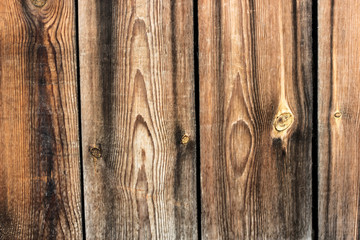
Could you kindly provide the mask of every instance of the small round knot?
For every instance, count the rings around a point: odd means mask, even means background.
[[[188,134],[184,134],[181,139],[181,143],[185,145],[190,141],[190,136]]]
[[[340,112],[335,112],[334,117],[338,119],[342,117],[342,113]]]
[[[47,0],[32,0],[30,1],[34,4],[33,5],[40,8],[44,6],[47,2]]]
[[[96,158],[100,158],[102,156],[102,152],[100,147],[90,147],[89,151],[92,156]]]
[[[289,128],[292,124],[294,122],[294,118],[292,114],[288,112],[285,112],[276,117],[275,121],[274,122],[274,126],[276,130],[280,132],[285,130]]]

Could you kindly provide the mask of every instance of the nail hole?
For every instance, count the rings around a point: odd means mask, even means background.
[[[185,145],[190,141],[190,136],[188,134],[184,134],[182,138],[181,139],[181,143]]]
[[[96,158],[100,158],[102,156],[102,152],[100,147],[90,147],[89,151],[92,156]]]

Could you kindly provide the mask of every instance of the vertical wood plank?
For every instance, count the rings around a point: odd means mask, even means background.
[[[312,159],[311,155],[313,102],[312,95],[312,2],[308,0],[287,1],[257,0],[240,1],[236,0],[198,0],[199,19],[200,87],[201,183],[202,189],[202,235],[204,239],[309,239],[312,234],[312,186],[311,177]]]
[[[125,1],[112,0],[108,1],[90,0],[79,2],[81,98],[85,191],[86,235],[90,239],[197,239],[195,159],[196,153],[195,139],[194,84],[192,0],[172,1],[168,0],[152,1],[139,0]]]
[[[82,239],[81,201],[77,93],[75,25],[74,21],[75,15],[74,2],[70,0],[57,1],[53,0],[25,0],[21,1],[3,0],[0,3],[0,162],[0,239]]]
[[[319,100],[318,107],[319,111],[318,120],[319,138],[319,217],[320,239],[359,239],[360,220],[359,222],[360,173],[359,154],[360,154],[358,137],[359,133],[360,81],[360,47],[359,43],[360,39],[360,2],[347,0],[343,1],[329,0],[322,0],[318,2],[319,42],[319,84],[318,88]]]

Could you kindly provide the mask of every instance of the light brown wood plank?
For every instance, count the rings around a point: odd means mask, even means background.
[[[110,1],[91,0],[79,2],[81,90],[82,132],[84,167],[86,234],[88,239],[197,239],[195,159],[196,152],[195,139],[193,32],[192,0],[172,1],[168,0],[150,1],[141,0],[135,1]],[[183,138],[187,134],[189,139]]]
[[[312,235],[312,155],[311,157],[313,104],[312,93],[312,2],[308,0],[287,1],[257,0],[242,1],[224,0],[198,0],[199,20],[200,80],[200,119],[202,210],[202,235],[204,239],[309,239]]]
[[[318,117],[319,141],[319,231],[320,239],[360,239],[359,231],[360,227],[359,214],[360,181],[359,142],[358,137],[360,129],[359,123],[360,105],[360,44],[360,2],[347,0],[343,1],[329,0],[321,0],[318,5],[319,37],[319,83],[318,88],[319,100],[318,105],[319,113]]]
[[[57,1],[23,0],[25,1],[3,0],[0,3],[0,167],[0,239],[82,239],[81,201],[77,94],[75,24],[75,15],[74,2],[70,0]]]

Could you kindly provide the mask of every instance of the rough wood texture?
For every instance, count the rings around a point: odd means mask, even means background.
[[[359,231],[360,227],[359,215],[360,181],[359,143],[360,85],[360,34],[359,30],[360,24],[360,2],[347,0],[342,1],[334,0],[321,0],[318,7],[319,25],[319,84],[318,88],[319,130],[319,217],[320,239],[360,239]]]
[[[154,1],[140,0],[136,1],[98,0],[79,1],[79,17],[81,81],[81,97],[84,167],[86,235],[88,239],[197,239],[195,160],[195,136],[193,42],[192,0],[173,1],[167,0]],[[186,133],[190,139],[183,138]]]
[[[313,102],[312,97],[312,53],[311,26],[312,2],[308,0],[289,1],[257,0],[242,1],[222,0],[199,0],[198,6],[199,14],[200,88],[201,181],[202,187],[202,236],[207,239],[309,239],[312,234],[312,216],[311,209],[312,203],[311,170],[312,162],[311,151]]]
[[[53,0],[44,1],[26,0],[22,1],[2,0],[0,4],[0,175],[0,239],[82,239],[81,198],[78,124],[75,29],[74,20],[75,15],[74,2],[70,0],[57,1]]]

